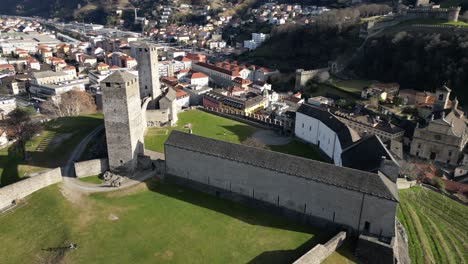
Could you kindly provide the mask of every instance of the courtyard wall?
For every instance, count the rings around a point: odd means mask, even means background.
[[[79,162],[75,162],[74,164],[75,172],[75,176],[78,178],[97,175],[103,173],[109,169],[108,159],[95,159],[86,161]]]
[[[14,200],[21,199],[39,190],[48,186],[62,181],[62,175],[61,168],[56,168],[51,170],[41,173],[36,176],[23,180],[7,186],[0,188],[0,209],[5,208],[13,204]]]
[[[339,248],[342,245],[346,238],[346,232],[342,231],[336,235],[326,243],[317,245],[292,264],[319,264],[323,261]]]

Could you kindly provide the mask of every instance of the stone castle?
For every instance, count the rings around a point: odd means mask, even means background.
[[[376,174],[342,167],[265,150],[244,146],[173,131],[165,145],[165,161],[162,170],[162,176],[200,190],[214,193],[219,196],[230,197],[256,205],[265,206],[292,216],[296,216],[315,225],[334,230],[347,230],[351,234],[359,237],[359,243],[372,243],[375,252],[384,252],[377,257],[385,260],[380,263],[392,263],[399,258],[397,248],[400,243],[405,243],[395,230],[397,222],[395,217],[398,200],[398,194],[395,182],[385,173]],[[103,108],[107,141],[109,168],[111,172],[125,176],[133,175],[144,159],[144,133],[149,124],[157,122],[169,125],[177,122],[176,92],[172,89],[161,89],[157,70],[157,49],[146,44],[141,46],[138,57],[142,62],[139,67],[139,78],[127,72],[117,71],[101,82],[103,94]],[[367,256],[370,262],[375,262],[375,258]]]

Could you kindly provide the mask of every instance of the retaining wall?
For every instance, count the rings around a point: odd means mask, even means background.
[[[62,181],[62,175],[61,168],[56,168],[39,174],[39,175],[29,178],[4,187],[0,189],[0,209],[5,208],[13,204],[16,199],[21,199],[43,188],[48,186]]]
[[[339,248],[342,245],[346,238],[346,232],[342,231],[335,236],[331,239],[325,244],[319,244],[317,245],[292,264],[319,264],[323,261]]]
[[[74,164],[75,170],[75,174],[78,178],[97,175],[109,170],[108,161],[107,159],[95,159],[86,161],[79,162],[75,162]]]

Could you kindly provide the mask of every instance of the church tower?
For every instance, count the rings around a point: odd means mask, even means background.
[[[138,156],[144,154],[144,139],[143,137],[145,126],[142,115],[140,94],[137,77],[127,72],[116,71],[101,82],[101,86],[103,101],[103,109],[108,153],[109,167],[112,172],[122,175],[129,175],[136,169]]]
[[[138,71],[139,75],[140,97],[142,99],[146,97],[150,97],[154,101],[160,99],[162,93],[160,88],[158,58],[157,47],[148,43],[144,43],[137,48]]]
[[[436,90],[435,101],[433,107],[433,111],[440,111],[448,108],[449,99],[451,91],[445,84],[443,87],[439,88]]]

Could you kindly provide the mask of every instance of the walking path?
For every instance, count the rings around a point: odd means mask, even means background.
[[[99,185],[95,184],[87,183],[81,181],[74,176],[74,162],[80,158],[86,147],[91,140],[95,139],[96,135],[104,128],[104,125],[101,125],[92,131],[77,145],[72,153],[69,158],[66,165],[63,169],[63,186],[69,190],[84,193],[108,192],[126,188],[136,185],[156,175],[156,171],[152,171],[136,172],[134,179],[125,178],[120,187],[112,187],[108,185],[104,184]]]

